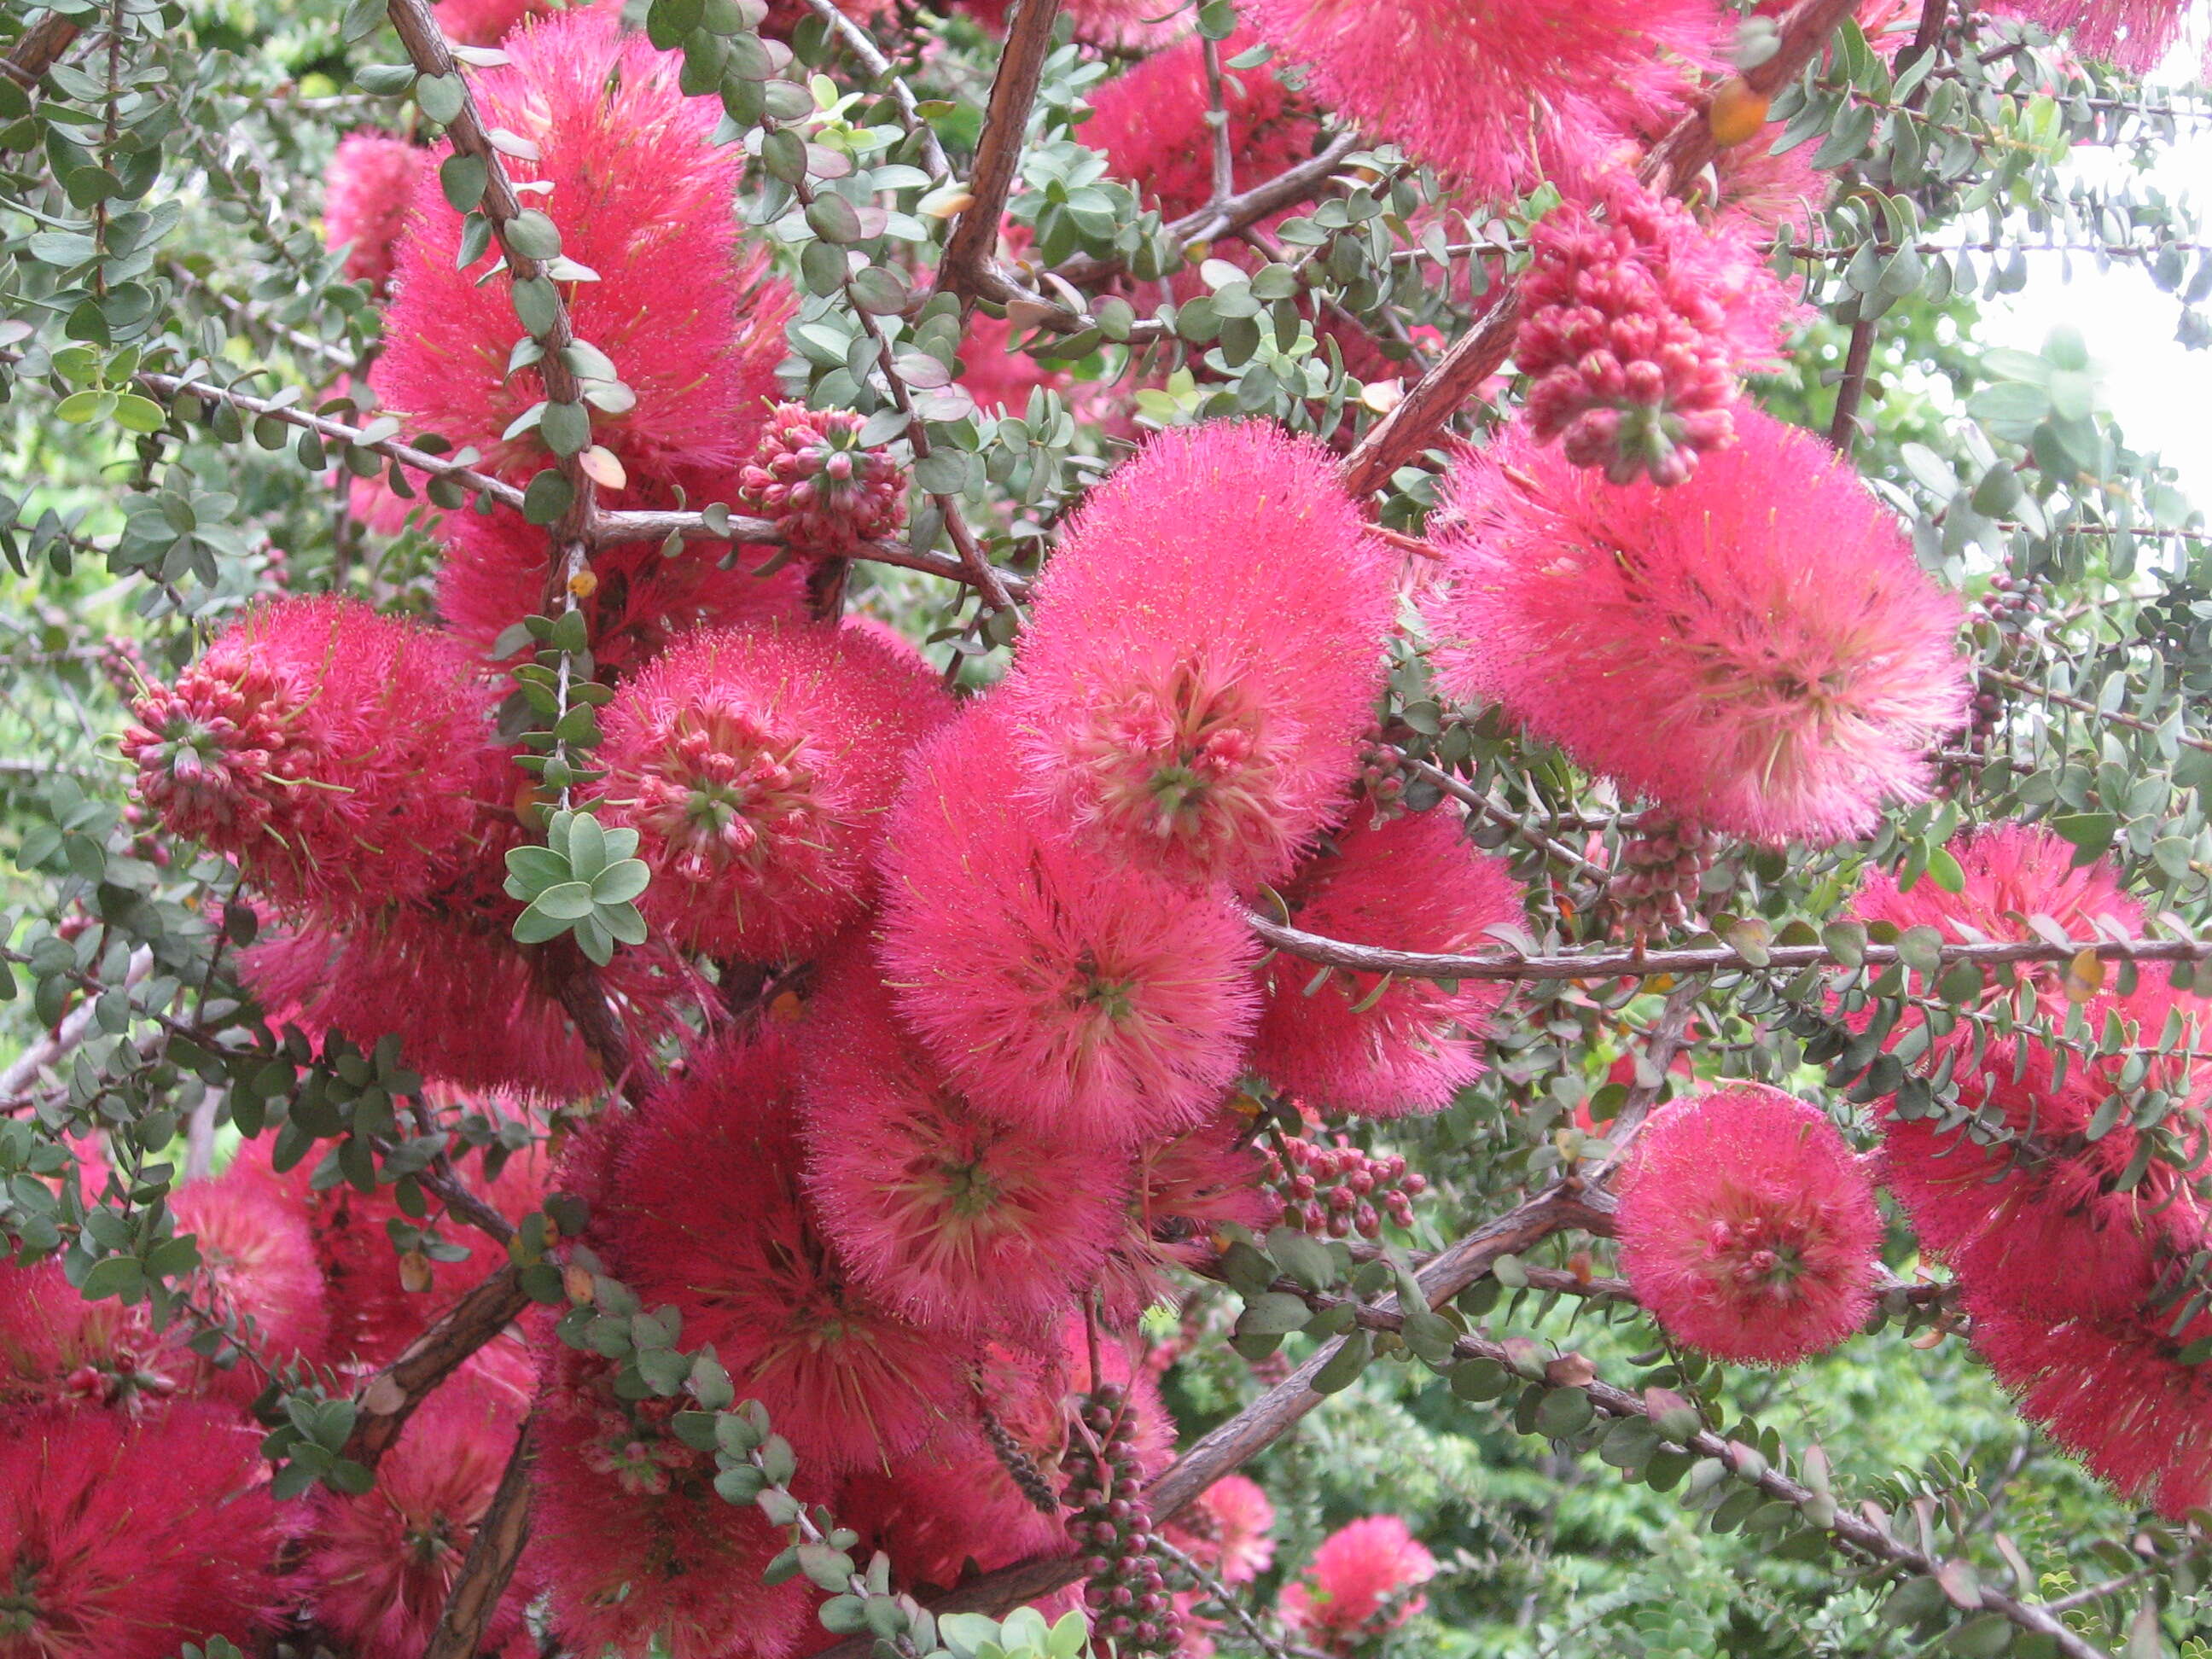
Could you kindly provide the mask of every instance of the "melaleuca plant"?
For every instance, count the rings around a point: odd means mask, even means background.
[[[9,1],[0,25],[0,1659],[770,1659],[1940,1653],[2142,1659],[2202,1649],[2212,1495],[2212,599],[2189,481],[2130,446],[2081,331],[2031,351],[1985,345],[1984,304],[2090,264],[2142,270],[2203,346],[2212,252],[2159,167],[2212,116],[2171,0],[641,0]]]

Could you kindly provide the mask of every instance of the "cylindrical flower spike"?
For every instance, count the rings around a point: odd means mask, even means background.
[[[1655,1113],[1635,1145],[1620,1184],[1617,1219],[1622,1267],[1637,1297],[1671,1337],[1717,1358],[1749,1364],[1789,1366],[1834,1347],[1860,1328],[1871,1311],[1882,1226],[1868,1176],[1834,1126],[1814,1108],[1767,1085],[1737,1083],[1677,1101]]]
[[[342,274],[381,294],[389,282],[414,191],[431,153],[396,136],[362,130],[348,135],[337,147],[325,177],[324,237],[327,246],[349,248]]]
[[[1710,0],[1238,0],[1243,17],[1291,63],[1308,63],[1310,94],[1370,133],[1495,199],[1522,193],[1542,172],[1538,155],[1571,139],[1587,143],[1591,133],[1627,134],[1686,105],[1691,72],[1715,64],[1718,21]]]
[[[808,1156],[806,1188],[840,1256],[861,1284],[920,1325],[964,1337],[991,1329],[1034,1334],[1075,1308],[1120,1235],[1131,1160],[1109,1146],[988,1118],[961,1098],[896,1024],[870,951],[849,947],[812,998],[801,1042],[800,1093]]]
[[[1370,974],[1333,973],[1316,987],[1313,965],[1278,954],[1260,969],[1266,1000],[1255,1048],[1254,1066],[1282,1088],[1321,1109],[1389,1116],[1437,1110],[1482,1070],[1481,1039],[1505,987],[1469,979],[1450,993],[1427,981],[1392,981]],[[1524,921],[1524,901],[1501,860],[1478,854],[1466,841],[1455,812],[1439,810],[1399,817],[1380,825],[1358,822],[1306,861],[1281,891],[1295,926],[1331,939],[1449,954],[1487,944],[1489,929]]]
[[[1218,895],[1182,888],[1075,841],[1066,817],[1023,799],[1011,728],[995,704],[985,704],[941,732],[916,753],[885,844],[882,963],[902,1016],[945,1073],[978,1109],[1011,1123],[1125,1146],[1174,1131],[1202,1117],[1234,1079],[1258,1005],[1249,972],[1256,951],[1249,931]]]
[[[1954,642],[1961,607],[1919,568],[1904,530],[1851,470],[1810,434],[1746,407],[1737,412],[1738,442],[1708,455],[1691,481],[1670,490],[1645,481],[1613,487],[1516,428],[1459,464],[1449,495],[1457,525],[1443,539],[1451,586],[1430,608],[1440,687],[1451,697],[1494,699],[1534,737],[1559,744],[1580,764],[1705,827],[1764,841],[1838,840],[1872,830],[1885,801],[1924,799],[1933,776],[1927,750],[1965,722],[1969,687]]]
[[[488,730],[488,702],[451,642],[407,620],[380,617],[357,600],[288,598],[256,609],[223,634],[169,689],[152,688],[138,699],[121,751],[138,767],[137,792],[172,829],[235,860],[245,879],[289,909],[312,905],[349,917],[424,891],[473,828],[477,762]]]
[[[608,771],[600,790],[607,822],[640,831],[639,854],[655,873],[640,903],[648,920],[683,948],[715,957],[776,962],[823,941],[858,915],[872,894],[872,860],[909,749],[951,713],[951,703],[922,659],[860,626],[760,625],[692,635],[647,665],[607,705],[599,762]]]
[[[1079,830],[1117,858],[1193,882],[1223,881],[1240,890],[1282,876],[1344,801],[1382,682],[1382,646],[1395,611],[1391,567],[1336,478],[1334,459],[1320,443],[1255,422],[1164,431],[1091,494],[1066,530],[1035,592],[1034,611],[1003,695],[1035,792],[1070,814]]]

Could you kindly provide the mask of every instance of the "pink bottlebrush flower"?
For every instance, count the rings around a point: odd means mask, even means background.
[[[1083,143],[1106,155],[1111,173],[1157,199],[1164,216],[1172,218],[1195,211],[1212,200],[1213,139],[1202,44],[1194,35],[1158,52],[1088,94],[1095,113],[1077,134]],[[1227,64],[1260,43],[1250,29],[1242,27],[1215,47],[1223,67],[1224,107],[1228,118],[1235,189],[1245,190],[1275,176],[1311,155],[1320,124],[1313,110],[1285,87],[1271,64],[1238,71]]]
[[[1638,1299],[1673,1338],[1722,1359],[1787,1366],[1834,1347],[1859,1328],[1870,1313],[1882,1226],[1867,1176],[1833,1125],[1814,1108],[1767,1085],[1744,1084],[1723,1086],[1674,1103],[1653,1115],[1636,1144],[1620,1187],[1617,1224],[1622,1268]]]
[[[1537,148],[1559,133],[1632,131],[1681,99],[1681,65],[1714,67],[1719,24],[1708,0],[1535,0],[1510,7],[1469,0],[1239,0],[1239,9],[1255,29],[1291,61],[1310,64],[1310,93],[1369,132],[1496,199],[1522,193],[1538,178]]]
[[[1394,981],[1384,989],[1377,975],[1335,972],[1308,995],[1315,969],[1278,954],[1259,969],[1265,1002],[1252,1065],[1280,1087],[1322,1109],[1390,1116],[1439,1109],[1482,1071],[1482,1038],[1506,988],[1502,983],[1466,980],[1450,993],[1426,981]],[[1455,812],[1437,811],[1403,816],[1379,825],[1358,823],[1310,857],[1281,890],[1293,927],[1333,939],[1426,952],[1461,953],[1490,942],[1487,929],[1525,920],[1524,900],[1501,859],[1478,854],[1466,841]]]
[[[1276,1547],[1272,1534],[1276,1510],[1262,1488],[1244,1475],[1229,1474],[1217,1480],[1169,1526],[1170,1538],[1231,1587],[1250,1583],[1273,1565]]]
[[[1889,922],[1901,930],[1918,926],[1934,927],[1948,945],[2032,939],[2028,917],[2039,915],[2053,921],[2070,939],[2087,943],[2101,937],[2136,937],[2142,930],[2144,907],[2122,890],[2118,870],[2106,859],[2075,866],[2073,845],[2041,825],[1996,823],[1963,832],[1946,848],[1964,876],[1962,890],[1954,895],[1925,874],[1906,892],[1887,870],[1871,869],[1851,904],[1851,917],[1861,923]],[[1980,1011],[2000,1002],[2009,1006],[2016,1019],[2039,1014],[2048,1023],[2063,1026],[2069,1006],[2068,963],[2028,962],[2012,965],[2013,987],[1988,982],[1982,994],[1966,1005]],[[2162,973],[2145,975],[2154,986],[2165,983]]]
[[[121,752],[138,767],[137,793],[173,830],[235,859],[246,879],[287,908],[318,904],[346,916],[422,892],[470,830],[474,761],[488,732],[486,698],[449,642],[410,621],[379,616],[357,600],[289,598],[258,607],[222,635],[170,689],[152,688],[137,701]]]
[[[509,65],[472,76],[476,103],[487,127],[507,129],[538,148],[538,160],[506,159],[518,184],[550,184],[550,192],[524,198],[560,228],[563,255],[596,271],[598,279],[566,287],[574,332],[610,359],[636,400],[624,413],[594,412],[593,439],[617,454],[635,483],[731,468],[752,453],[796,299],[781,280],[765,276],[765,254],[740,255],[732,209],[743,155],[708,142],[720,108],[713,99],[684,97],[678,86],[678,63],[604,11],[576,11],[550,18],[507,39]],[[537,374],[507,372],[516,327],[504,280],[484,280],[489,258],[457,268],[462,219],[446,201],[432,171],[417,186],[373,382],[386,409],[413,426],[480,449],[490,470],[513,476],[532,471],[547,458],[534,434],[502,439],[510,423],[543,396]]]
[[[693,542],[665,557],[656,543],[626,544],[602,549],[591,559],[591,592],[583,603],[596,662],[618,674],[629,672],[694,628],[803,618],[805,612],[805,568],[791,562],[763,576],[752,574],[772,562],[777,550],[714,542]],[[438,586],[438,611],[460,642],[488,657],[501,635],[526,617],[544,611],[551,550],[546,532],[503,509],[489,515],[448,514],[443,525],[447,538]]]
[[[792,1097],[793,1055],[787,1039],[774,1034],[757,1042],[695,1054],[690,1074],[659,1094],[623,1136],[619,1170],[594,1218],[594,1237],[647,1307],[674,1305],[683,1316],[686,1343],[712,1343],[743,1396],[758,1398],[805,1466],[825,1476],[915,1450],[936,1431],[963,1393],[962,1347],[902,1321],[846,1277],[804,1200]]]
[[[994,705],[985,705],[938,733],[916,752],[885,842],[881,960],[901,1014],[954,1085],[981,1110],[1008,1122],[1127,1146],[1190,1124],[1212,1106],[1234,1079],[1256,1010],[1250,933],[1218,895],[1186,890],[1070,840],[1064,818],[1022,798],[1010,724]]]
[[[1437,1564],[1398,1516],[1382,1515],[1364,1517],[1340,1528],[1321,1544],[1304,1576],[1285,1586],[1277,1609],[1286,1627],[1299,1636],[1329,1644],[1331,1651],[1400,1626],[1426,1604],[1416,1588],[1435,1576]]]
[[[1181,428],[1160,434],[1090,495],[1069,525],[1035,592],[1033,614],[1004,691],[1023,762],[1040,793],[1072,814],[1083,831],[1120,857],[1195,881],[1224,881],[1242,890],[1281,876],[1340,805],[1382,682],[1382,644],[1395,614],[1392,569],[1338,481],[1326,447],[1262,422]]]
[[[183,1345],[190,1332],[174,1326],[156,1334],[143,1304],[129,1308],[112,1299],[88,1303],[67,1280],[58,1261],[51,1259],[26,1267],[0,1263],[0,1407],[66,1406],[113,1408],[120,1415],[135,1418],[157,1413],[199,1375],[200,1361]]]
[[[349,134],[338,143],[325,175],[324,240],[329,248],[349,247],[342,274],[381,294],[389,281],[413,191],[430,153],[403,138],[379,131],[363,131]]]
[[[1852,471],[1810,434],[1745,407],[1737,412],[1738,442],[1708,456],[1690,483],[1668,490],[1645,481],[1616,488],[1516,428],[1461,463],[1449,495],[1457,525],[1443,540],[1452,586],[1430,609],[1441,687],[1454,698],[1492,697],[1534,737],[1559,744],[1578,763],[1680,815],[1725,832],[1774,842],[1801,837],[1835,840],[1870,831],[1885,799],[1924,799],[1931,774],[1925,750],[1965,720],[1969,679],[1954,642],[1960,607],[1919,568],[1903,530]]]
[[[463,46],[495,46],[524,21],[551,15],[561,9],[557,0],[437,0],[433,9],[440,28],[449,40]]]
[[[1993,0],[1989,9],[1994,14],[2023,18],[2051,31],[2068,33],[2081,52],[2139,74],[2153,71],[2182,38],[2191,10],[2185,0]]]
[[[1231,1222],[1261,1233],[1280,1218],[1280,1202],[1264,1183],[1267,1167],[1260,1152],[1243,1140],[1245,1121],[1226,1112],[1217,1112],[1196,1127],[1144,1147],[1121,1238],[1115,1249],[1102,1280],[1103,1310],[1110,1324],[1126,1328],[1164,1293],[1170,1268],[1194,1263],[1212,1249],[1221,1224]]]
[[[2169,1520],[2183,1522],[2191,1510],[2212,1505],[2212,1366],[2182,1362],[2183,1350],[2212,1334],[2212,1321],[2201,1313],[2174,1332],[2174,1309],[2146,1305],[2118,1318],[2053,1321],[2021,1313],[1980,1295],[1969,1285],[1965,1305],[1972,1316],[1972,1340],[2024,1414],[2125,1498],[2147,1502]]]
[[[859,1283],[918,1325],[964,1337],[988,1329],[1040,1329],[1075,1305],[1118,1237],[1131,1170],[1126,1155],[1088,1139],[1067,1139],[986,1117],[958,1096],[897,1027],[871,955],[855,947],[828,971],[810,1005],[800,1058],[800,1094],[808,1157],[806,1190],[839,1255]]]
[[[810,1622],[811,1591],[802,1577],[768,1586],[763,1572],[788,1540],[754,1505],[729,1503],[714,1491],[714,1455],[685,1447],[667,1427],[674,1401],[622,1400],[614,1393],[614,1367],[597,1356],[549,1343],[542,1350],[538,1450],[533,1471],[530,1565],[550,1598],[550,1622],[567,1650],[641,1659],[650,1652],[674,1659],[782,1659],[799,1647]],[[797,1480],[809,1502],[823,1495],[803,1462]]]
[[[178,1231],[197,1237],[202,1267],[196,1291],[202,1305],[238,1322],[261,1358],[279,1367],[289,1361],[323,1362],[327,1355],[330,1319],[307,1218],[301,1206],[267,1180],[243,1155],[222,1176],[179,1187],[170,1200]],[[253,1365],[242,1362],[224,1371],[204,1365],[205,1390],[245,1403],[261,1392],[265,1380]]]
[[[902,1587],[951,1587],[962,1580],[969,1562],[985,1573],[1028,1559],[1066,1553],[1068,1544],[1056,1508],[1048,1515],[1016,1485],[1006,1465],[978,1431],[963,1429],[883,1468],[865,1468],[846,1477],[832,1510],[841,1524],[861,1533],[861,1555],[881,1547],[891,1559],[896,1581]],[[1042,1474],[1054,1466],[1032,1459],[1030,1466]],[[1054,1475],[1045,1474],[1049,1492]]]
[[[1781,331],[1796,309],[1746,234],[1702,228],[1686,209],[1621,174],[1601,185],[1602,217],[1572,201],[1547,215],[1532,233],[1531,262],[1522,280],[1515,362],[1534,381],[1526,405],[1531,429],[1540,442],[1560,438],[1566,458],[1578,466],[1602,467],[1611,483],[1626,483],[1647,472],[1657,484],[1680,484],[1694,471],[1700,453],[1731,442],[1739,377],[1775,365]]]
[[[15,1416],[0,1443],[0,1583],[7,1586],[6,1619],[0,1625],[0,1659],[173,1659],[183,1644],[221,1635],[249,1650],[272,1621],[283,1587],[273,1569],[280,1537],[254,1431],[214,1407],[183,1401],[141,1423],[99,1411],[54,1408]]]
[[[416,1659],[428,1647],[530,1407],[529,1395],[473,1368],[444,1382],[409,1420],[404,1435],[378,1466],[375,1488],[357,1497],[314,1491],[301,1570],[313,1619],[360,1659]],[[485,1630],[483,1648],[497,1650],[521,1632],[525,1594],[511,1585]]]
[[[639,855],[654,872],[641,902],[647,919],[684,950],[757,961],[779,961],[817,945],[858,916],[872,893],[872,862],[908,751],[952,707],[925,662],[861,630],[802,623],[751,626],[690,635],[630,678],[606,707],[599,762],[608,772],[599,787],[605,822],[640,831]]]
[[[2039,1045],[2027,1045],[2023,1077],[2015,1081],[2002,1057],[1986,1073],[1962,1078],[1961,1104],[1971,1109],[1996,1110],[2040,1139],[2033,1146],[1984,1145],[1962,1130],[1940,1131],[1926,1120],[1885,1119],[1878,1176],[1903,1206],[1923,1249],[1947,1264],[1984,1299],[2039,1318],[2106,1317],[2141,1306],[2168,1266],[2192,1249],[2206,1231],[2207,1211],[2183,1176],[2155,1158],[2127,1188],[2120,1186],[2139,1138],[2124,1127],[2085,1146],[2075,1139],[2110,1092],[2111,1076],[2081,1064],[2055,1089],[2051,1057]],[[2203,1129],[2192,1111],[2183,1132],[2201,1142]]]
[[[860,445],[864,418],[846,410],[810,410],[805,404],[784,403],[772,410],[755,454],[739,471],[738,501],[747,511],[777,522],[793,549],[827,557],[851,554],[866,542],[892,534],[903,521],[906,477],[886,449]]]

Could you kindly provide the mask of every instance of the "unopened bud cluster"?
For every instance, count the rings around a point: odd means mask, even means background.
[[[1711,867],[1718,837],[1695,822],[1659,820],[1624,842],[1607,888],[1608,896],[1620,912],[1624,927],[1635,934],[1662,933],[1688,925],[1696,913],[1703,875]]]
[[[1268,1156],[1268,1179],[1284,1200],[1285,1223],[1314,1236],[1379,1237],[1383,1214],[1401,1229],[1412,1225],[1412,1200],[1426,1190],[1426,1178],[1395,1153],[1377,1158],[1342,1140],[1326,1146],[1302,1137],[1284,1135]]]
[[[1181,1629],[1162,1567],[1136,1444],[1134,1409],[1123,1390],[1108,1383],[1084,1398],[1079,1419],[1086,1433],[1075,1436],[1066,1458],[1068,1477],[1063,1500],[1070,1510],[1066,1530],[1082,1564],[1094,1632],[1122,1654],[1176,1654],[1181,1647]]]
[[[1373,822],[1378,825],[1402,815],[1406,778],[1402,757],[1396,748],[1386,741],[1379,726],[1370,728],[1360,757],[1359,788],[1368,804]]]
[[[1515,362],[1534,380],[1526,410],[1539,441],[1562,440],[1565,457],[1576,465],[1602,468],[1610,482],[1626,485],[1645,472],[1661,486],[1680,485],[1692,475],[1700,453],[1731,441],[1739,372],[1727,286],[1713,279],[1727,270],[1729,246],[1709,241],[1681,208],[1640,191],[1623,188],[1610,194],[1602,222],[1577,205],[1548,215],[1532,234],[1532,260],[1521,289],[1522,320],[1515,343]]]
[[[886,450],[862,447],[863,417],[848,410],[809,409],[800,404],[784,403],[773,410],[753,461],[740,472],[739,501],[748,510],[778,523],[791,546],[803,552],[832,556],[850,553],[864,543],[895,532],[903,520],[905,477]]]

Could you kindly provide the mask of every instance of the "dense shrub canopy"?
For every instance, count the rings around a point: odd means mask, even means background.
[[[2179,477],[2123,432],[2078,329],[2027,352],[1984,343],[2009,295],[2124,266],[2171,298],[2177,380],[2207,339],[2212,255],[2160,167],[2212,118],[2179,0],[604,0],[6,1],[0,67],[0,1659],[1205,1656],[2212,1654],[2212,1082],[2208,535]]]

